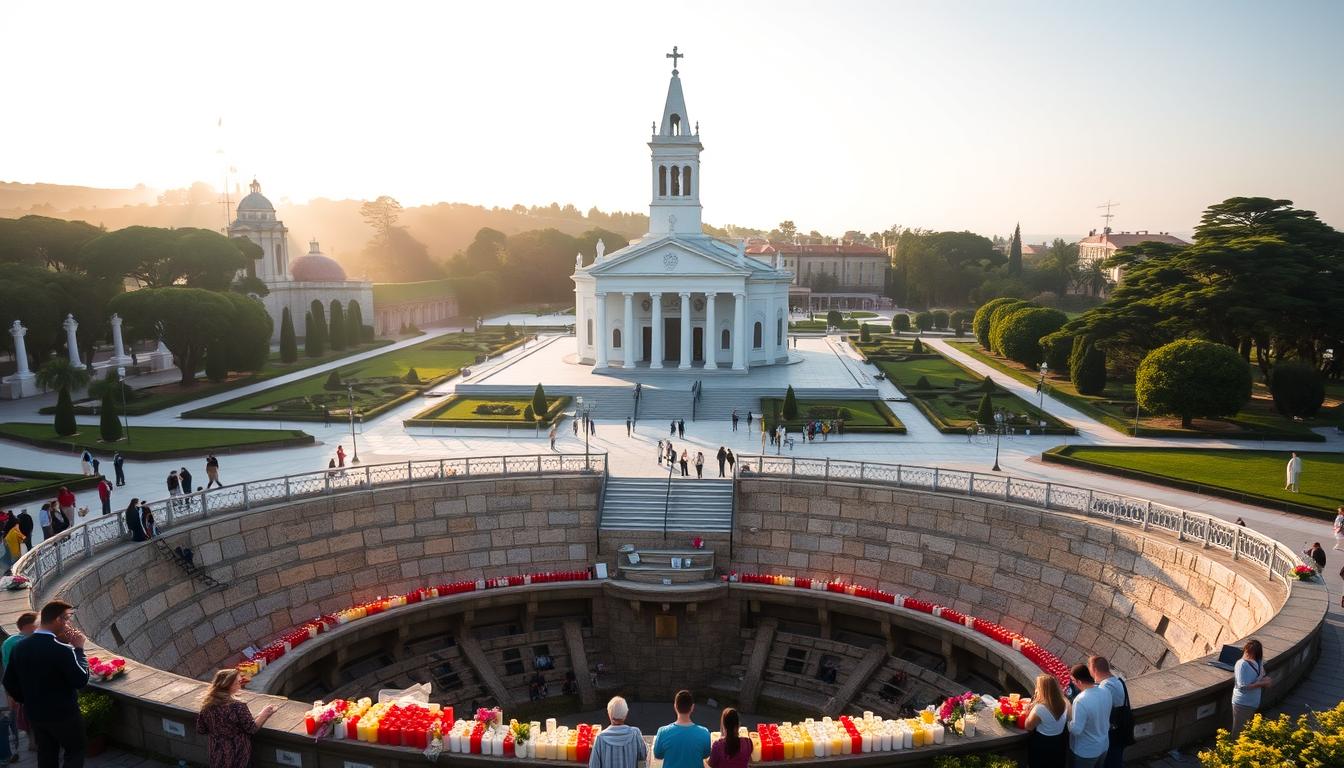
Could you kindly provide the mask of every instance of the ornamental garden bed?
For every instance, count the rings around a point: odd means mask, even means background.
[[[1344,500],[1338,481],[1344,474],[1344,453],[1298,452],[1303,461],[1299,494],[1283,490],[1289,452],[1233,449],[1165,449],[1087,446],[1059,446],[1041,454],[1046,461],[1226,498],[1251,504],[1332,520],[1336,509]]]
[[[797,399],[799,418],[783,421],[787,429],[795,435],[803,429],[808,421],[843,419],[843,434],[857,433],[880,434],[906,434],[906,428],[885,403],[875,400],[813,400]],[[761,414],[778,414],[782,410],[783,398],[761,398]],[[778,419],[772,416],[771,424],[777,423]]]
[[[301,430],[168,427],[139,427],[132,425],[130,439],[107,444],[101,441],[98,424],[80,424],[78,434],[58,437],[51,424],[15,422],[0,423],[0,438],[23,443],[37,447],[78,453],[86,448],[101,458],[119,451],[127,458],[148,459],[203,456],[205,452],[228,453],[289,447],[314,444],[314,438]]]
[[[508,428],[535,428],[540,421],[540,428],[545,429],[558,422],[572,400],[567,396],[548,398],[549,407],[541,420],[530,420],[523,418],[533,402],[530,397],[471,397],[455,395],[403,421],[405,427]]]
[[[1256,383],[1251,401],[1234,418],[1194,419],[1191,428],[1182,428],[1179,418],[1155,416],[1140,412],[1139,436],[1203,438],[1214,437],[1244,440],[1276,440],[1322,442],[1326,439],[1311,428],[1344,424],[1344,407],[1338,400],[1328,401],[1317,418],[1297,423],[1276,412],[1264,384]],[[1133,382],[1108,381],[1103,395],[1093,396],[1080,394],[1066,375],[1055,374],[1048,377],[1048,395],[1072,407],[1123,434],[1135,435],[1135,398]],[[952,342],[960,351],[1024,383],[1035,386],[1039,378],[1038,372],[983,350],[976,341]]]
[[[962,367],[935,353],[917,355],[912,354],[901,360],[880,360],[875,363],[907,396],[912,403],[944,434],[964,434],[975,428],[977,410],[986,391],[984,381]],[[994,383],[989,392],[994,408],[1003,408],[1008,415],[1007,425],[1016,433],[1049,434],[1076,434],[1075,429],[1023,399]]]
[[[30,499],[54,496],[60,488],[65,487],[73,491],[88,489],[97,486],[98,477],[82,475],[0,467],[0,505],[16,504]]]
[[[348,420],[351,414],[351,384],[355,420],[366,421],[410,400],[459,373],[461,369],[524,343],[526,338],[506,339],[506,334],[492,331],[480,331],[449,334],[353,363],[330,372],[311,376],[252,395],[184,413],[183,418],[201,418],[321,422]]]

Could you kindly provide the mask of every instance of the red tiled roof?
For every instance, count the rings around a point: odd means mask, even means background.
[[[828,245],[798,245],[786,243],[768,242],[761,240],[747,240],[746,253],[751,254],[769,254],[778,253],[786,255],[825,255],[858,256],[868,255],[879,256],[885,256],[886,252],[879,248],[858,244]]]
[[[1080,243],[1089,244],[1107,243],[1117,249],[1133,246],[1143,242],[1154,242],[1167,243],[1186,246],[1187,242],[1165,233],[1130,232],[1112,233],[1106,234],[1097,234],[1083,239]]]

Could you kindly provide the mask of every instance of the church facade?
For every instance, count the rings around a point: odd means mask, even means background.
[[[574,274],[576,306],[576,341],[579,361],[598,370],[615,368],[682,369],[746,371],[749,367],[788,362],[788,291],[794,275],[747,255],[743,243],[726,242],[702,232],[700,193],[700,139],[698,125],[689,121],[678,70],[673,68],[663,115],[651,138],[651,193],[649,233],[626,247],[607,255],[599,241],[595,260],[585,268],[577,257]]]

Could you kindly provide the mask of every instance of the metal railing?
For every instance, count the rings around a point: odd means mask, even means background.
[[[368,491],[444,481],[464,477],[531,476],[551,474],[607,473],[607,456],[604,452],[587,454],[544,454],[434,459],[354,466],[258,480],[148,502],[159,530],[170,530],[174,525],[270,505],[346,493]],[[49,576],[56,575],[110,547],[128,540],[124,510],[93,519],[41,542],[15,562],[12,573],[30,578],[35,595]]]
[[[1269,579],[1277,579],[1287,585],[1296,580],[1291,570],[1302,561],[1289,547],[1254,531],[1219,518],[1136,497],[1050,482],[962,470],[835,459],[758,456],[738,456],[736,479],[758,477],[872,483],[1014,503],[1048,510],[1068,512],[1104,519],[1115,524],[1174,535],[1179,541],[1193,542],[1229,553],[1234,560],[1246,560],[1263,566]]]

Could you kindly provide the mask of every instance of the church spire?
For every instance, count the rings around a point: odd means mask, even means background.
[[[677,60],[686,56],[678,52],[678,47],[674,46],[672,53],[665,54],[667,58],[672,58],[674,66],[669,86],[659,135],[663,137],[689,135],[691,132],[691,125],[687,111],[677,68]]]
[[[674,66],[668,88],[662,120],[651,140],[653,198],[650,205],[650,235],[702,235],[699,190],[700,175],[699,154],[703,148],[699,141],[698,130],[691,130],[677,64],[682,55],[676,46],[665,58],[672,58]]]

